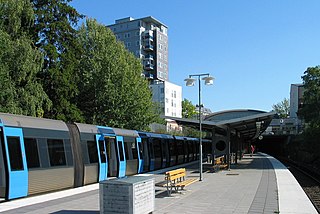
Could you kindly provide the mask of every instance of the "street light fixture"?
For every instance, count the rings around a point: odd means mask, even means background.
[[[199,77],[203,77],[202,80],[206,81],[205,82],[205,85],[213,85],[214,77],[211,77],[209,73],[205,73],[207,74],[201,74],[189,75],[189,78],[187,78],[183,81],[186,81],[186,86],[194,86],[196,81],[197,80],[191,77],[197,77],[198,79],[199,91],[198,89],[199,104],[198,102],[199,110],[199,129],[200,133],[199,142],[199,148],[200,158],[199,170],[200,176],[199,181],[202,181],[203,179],[203,173],[202,167],[203,169],[202,156],[202,118],[201,116],[202,112],[201,108],[204,106],[201,104],[201,78]]]

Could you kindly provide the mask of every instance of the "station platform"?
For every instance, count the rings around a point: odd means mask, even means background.
[[[155,205],[155,209],[154,213],[164,213],[168,214],[173,213],[217,213],[221,214],[238,213],[285,213],[289,214],[302,213],[318,213],[298,183],[292,175],[289,170],[273,157],[260,153],[251,156],[247,155],[236,165],[232,165],[230,170],[222,170],[218,172],[214,172],[209,164],[203,164],[203,181],[196,182],[188,186],[182,191],[178,193],[173,193],[169,198],[165,188],[156,187]],[[41,213],[68,214],[95,214],[99,213],[99,184],[94,184],[88,186],[37,196],[0,203],[0,212],[5,214],[28,213],[32,214]],[[198,163],[194,163],[186,166],[188,178],[199,178]],[[153,176],[156,183],[164,180],[163,170],[149,174],[145,174],[145,176]]]

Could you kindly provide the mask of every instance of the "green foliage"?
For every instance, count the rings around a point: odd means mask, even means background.
[[[80,63],[81,82],[79,82],[79,87],[80,91],[78,103],[84,114],[87,123],[99,124],[122,128],[137,129],[142,130],[147,129],[148,125],[156,120],[159,116],[154,113],[156,108],[153,104],[151,93],[146,80],[141,77],[142,66],[139,60],[126,50],[122,43],[117,41],[111,30],[91,19],[87,19],[85,23],[80,27],[78,38],[84,51]]]
[[[320,169],[320,146],[319,142],[320,136],[320,128],[318,127],[313,127],[311,126],[303,132],[303,134],[294,137],[289,144],[286,145],[285,150],[288,156],[289,157],[294,160],[298,162],[301,162],[309,164],[316,168]]]
[[[185,98],[182,102],[182,117],[185,118],[192,118],[197,115],[196,108],[192,103],[192,102],[186,99]]]
[[[304,72],[304,76],[302,76],[305,92],[304,90],[303,101],[303,107],[298,113],[305,121],[313,124],[313,126],[319,126],[320,124],[320,66],[315,66],[317,67],[310,67]]]
[[[272,105],[273,110],[281,117],[279,118],[287,118],[289,115],[290,106],[289,99],[285,98],[284,97],[283,101],[280,102],[276,104]]]
[[[80,122],[84,121],[80,109],[75,105],[75,101],[78,94],[78,90],[77,85],[80,80],[78,72],[79,61],[81,57],[81,50],[76,37],[76,31],[73,27],[77,25],[78,20],[82,17],[75,9],[67,4],[72,0],[32,0],[34,6],[35,16],[35,23],[31,31],[33,34],[34,41],[37,41],[36,46],[40,48],[44,55],[44,65],[39,76],[42,81],[43,87],[53,103],[53,107],[50,111],[45,113],[45,116],[54,119],[60,119],[66,121],[76,121]]]
[[[12,39],[16,39],[21,37],[27,35],[28,32],[30,27],[33,24],[34,14],[33,10],[32,5],[29,0],[18,0],[14,1],[10,0],[0,0],[0,21],[1,29],[9,34],[12,38]]]
[[[291,154],[298,160],[311,164],[314,166],[319,167],[320,161],[320,146],[319,142],[320,136],[320,65],[315,67],[310,67],[304,72],[304,76],[302,76],[305,91],[303,95],[303,104],[302,108],[298,112],[299,117],[303,118],[307,124],[303,133],[299,139],[298,143],[296,143],[292,150]]]
[[[1,18],[0,25],[0,111],[10,113],[42,117],[45,111],[49,109],[51,105],[51,102],[43,89],[36,76],[40,70],[43,61],[41,52],[34,47],[31,40],[28,35],[28,27],[32,21],[33,13],[32,6],[29,1],[21,0],[14,1],[6,0],[1,0],[0,5],[0,14]]]
[[[190,127],[183,127],[183,136],[194,137],[199,138],[200,136],[200,131],[197,129]],[[203,131],[202,132],[202,138],[206,138],[207,136],[207,132]]]

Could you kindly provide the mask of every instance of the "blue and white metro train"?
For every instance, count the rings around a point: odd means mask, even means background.
[[[197,138],[192,138],[144,132],[77,123],[67,124],[61,121],[0,113],[0,197],[9,200],[26,196],[69,188],[77,187],[105,180],[109,177],[116,177],[120,178],[130,175],[152,171],[192,161],[199,159],[199,143]],[[204,140],[204,154],[211,149],[211,141]]]

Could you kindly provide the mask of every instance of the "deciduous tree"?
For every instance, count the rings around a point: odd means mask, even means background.
[[[273,110],[278,114],[280,118],[287,118],[289,116],[290,106],[289,99],[285,98],[284,97],[283,101],[280,102],[276,104],[272,105]]]
[[[43,89],[36,76],[42,68],[43,57],[40,51],[34,46],[29,34],[28,35],[29,29],[33,22],[33,12],[32,5],[29,0],[18,0],[14,1],[8,0],[1,0],[0,3],[0,83],[0,111],[2,112],[42,117],[45,111],[49,109],[51,105],[51,102]]]
[[[304,118],[306,122],[312,123],[312,126],[316,126],[320,127],[320,66],[315,66],[317,67],[310,67],[304,72],[304,76],[302,76],[305,92],[304,90],[303,101],[303,106],[299,112],[298,112],[300,116]]]
[[[77,84],[79,80],[78,70],[79,62],[81,55],[81,50],[76,37],[76,27],[79,19],[82,17],[73,7],[68,4],[71,0],[31,0],[34,6],[35,16],[35,24],[32,30],[33,34],[34,40],[44,55],[44,62],[42,70],[39,76],[46,92],[53,103],[52,111],[46,112],[45,116],[54,119],[60,119],[66,121],[83,121],[82,113],[76,105],[75,100],[78,94]]]
[[[78,37],[84,51],[80,63],[81,82],[79,84],[80,94],[78,103],[86,118],[86,122],[91,123],[123,128],[143,130],[147,128],[150,123],[154,122],[157,116],[154,112],[154,107],[150,90],[147,81],[141,76],[142,66],[139,60],[132,54],[127,51],[122,43],[117,41],[111,30],[91,19],[87,19],[85,23],[80,27]]]
[[[186,99],[185,98],[182,102],[182,117],[185,118],[194,118],[192,117],[196,116],[197,112],[196,113],[196,108],[192,103],[192,102]]]

